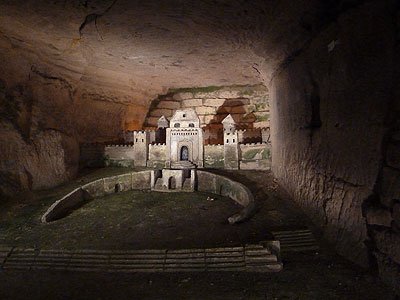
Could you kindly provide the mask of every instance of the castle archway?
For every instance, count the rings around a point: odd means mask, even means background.
[[[183,146],[181,147],[180,156],[180,160],[183,161],[187,161],[189,158],[189,153],[188,148],[187,146]]]
[[[176,189],[176,180],[172,175],[168,180],[168,189]]]

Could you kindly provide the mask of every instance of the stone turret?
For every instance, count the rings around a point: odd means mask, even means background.
[[[149,144],[150,144],[151,140],[150,132],[146,130],[147,131],[134,131],[134,162],[135,166],[145,166],[147,165]]]
[[[160,117],[157,122],[158,125],[158,129],[164,129],[169,127],[169,122],[164,115]]]
[[[156,140],[155,138],[156,143],[165,143],[166,141],[166,128],[170,127],[169,126],[169,122],[165,116],[161,116],[157,122],[158,126],[158,128],[156,132]]]
[[[239,169],[239,148],[238,133],[236,129],[236,123],[230,114],[222,121],[224,129],[224,167],[227,169]]]

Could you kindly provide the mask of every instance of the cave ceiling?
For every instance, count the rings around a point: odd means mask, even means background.
[[[12,83],[20,83],[39,76],[49,81],[56,81],[68,87],[73,95],[82,98],[94,98],[114,102],[146,105],[159,94],[166,93],[169,88],[254,84],[267,81],[278,65],[294,52],[301,48],[311,35],[318,5],[313,1],[280,1],[276,0],[262,1],[224,1],[220,0],[184,1],[149,0],[145,1],[118,0],[100,1],[88,0],[56,1],[0,1],[0,62],[3,67],[0,75]]]

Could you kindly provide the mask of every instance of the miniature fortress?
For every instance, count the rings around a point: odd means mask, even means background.
[[[163,115],[158,121],[158,130],[128,131],[124,132],[125,145],[106,145],[104,150],[105,166],[138,166],[155,168],[178,169],[207,168],[243,169],[251,169],[264,170],[270,168],[271,161],[269,135],[269,128],[249,130],[240,130],[230,114],[222,121],[224,133],[223,138],[223,144],[211,145],[204,145],[204,133],[200,125],[199,117],[193,109],[176,110],[169,122]],[[262,141],[258,143],[244,143],[247,137],[253,138],[258,135]]]

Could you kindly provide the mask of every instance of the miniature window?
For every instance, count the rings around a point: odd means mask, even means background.
[[[136,142],[138,142],[138,139],[136,137]]]
[[[194,124],[193,123],[189,123],[189,127],[194,127]]]
[[[229,139],[227,139],[226,141],[227,145],[229,143]]]
[[[227,133],[227,135],[230,135],[230,133]]]
[[[142,139],[142,142],[144,142],[144,139]]]
[[[184,119],[186,116],[186,114],[183,114]]]
[[[235,139],[233,139],[233,143],[235,143]]]
[[[175,123],[174,126],[175,128],[179,128],[180,127],[180,123]]]

